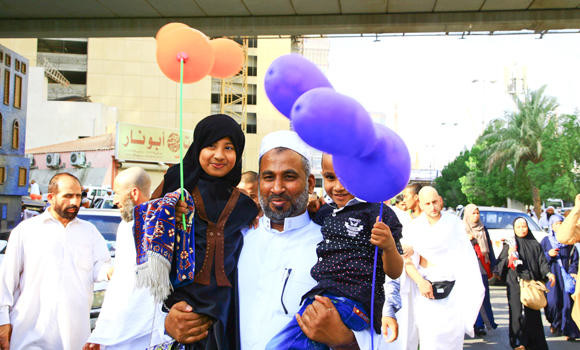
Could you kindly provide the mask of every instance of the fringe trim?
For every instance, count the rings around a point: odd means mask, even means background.
[[[154,252],[148,251],[147,254],[147,262],[137,266],[136,277],[136,286],[140,288],[147,288],[153,296],[156,303],[163,303],[165,300],[173,290],[169,277],[171,265],[172,264],[159,254]]]

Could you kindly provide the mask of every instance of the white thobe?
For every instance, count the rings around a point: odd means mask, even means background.
[[[293,319],[300,308],[301,298],[317,284],[310,274],[311,269],[317,261],[316,246],[322,240],[321,227],[311,221],[307,212],[298,216],[285,219],[283,232],[271,228],[269,219],[265,216],[261,217],[258,229],[250,229],[245,233],[243,246],[238,263],[239,305],[239,313],[241,346],[243,350],[263,350],[271,338]],[[354,333],[360,348],[370,349],[371,336],[370,330]],[[380,335],[375,334],[374,344],[376,349],[380,342]]]
[[[117,229],[116,252],[114,264],[114,273],[108,285],[101,311],[94,330],[87,342],[105,345],[107,349],[144,349],[149,346],[158,344],[164,341],[164,326],[165,314],[161,310],[161,304],[156,304],[149,290],[145,288],[139,288],[135,287],[136,262],[136,252],[133,231],[133,221],[129,222],[122,221]]]
[[[398,338],[392,343],[388,343],[388,349],[397,350],[416,350],[419,343],[419,337],[417,327],[414,318],[415,312],[414,310],[415,300],[419,294],[416,284],[408,277],[403,266],[403,272],[399,278],[400,284],[401,307],[396,314],[398,326]],[[393,205],[393,209],[403,227],[403,236],[400,242],[404,245],[408,245],[407,232],[409,224],[413,219],[413,216],[407,211],[403,211]],[[418,265],[418,257],[415,256],[411,259]]]
[[[455,284],[449,296],[439,300],[429,299],[419,295],[415,298],[416,302],[414,306],[415,320],[419,333],[419,341],[421,350],[459,350],[463,348],[464,333],[473,336],[473,327],[481,306],[485,292],[480,273],[478,261],[471,244],[467,238],[462,221],[455,215],[442,212],[440,220],[431,226],[424,214],[412,221],[408,226],[408,239],[416,254],[425,258],[429,264],[427,268],[419,267],[419,271],[424,278],[432,282],[448,280],[454,280]]]
[[[106,273],[110,267],[110,255],[105,241],[94,225],[86,221],[76,218],[64,226],[47,211],[42,214],[22,222],[12,231],[0,272],[0,324],[12,324],[11,349],[53,349],[76,350],[81,348],[90,334],[90,322],[89,317],[93,294],[93,282],[107,279]]]

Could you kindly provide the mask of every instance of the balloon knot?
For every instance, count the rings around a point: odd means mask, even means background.
[[[187,53],[183,52],[179,52],[176,57],[177,61],[179,61],[183,60],[184,64],[185,63],[188,61],[189,57]]]

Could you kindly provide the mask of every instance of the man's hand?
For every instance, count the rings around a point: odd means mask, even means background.
[[[194,313],[192,307],[184,301],[180,301],[172,306],[165,320],[165,328],[168,334],[181,344],[189,344],[194,343],[203,339],[208,336],[208,329],[212,326],[213,322],[208,316]]]
[[[5,324],[0,326],[0,350],[9,350],[10,348],[11,330],[12,332],[11,324]]]
[[[388,251],[392,249],[396,249],[395,243],[390,229],[384,222],[380,221],[378,216],[374,225],[371,231],[370,243],[380,248],[384,251]]]
[[[391,343],[397,339],[398,337],[398,323],[396,319],[391,317],[382,317],[382,323],[383,335],[387,343]],[[391,335],[389,338],[388,334],[388,330],[391,330]]]
[[[296,314],[296,319],[300,327],[306,336],[310,339],[327,345],[332,348],[338,347],[355,342],[354,333],[345,326],[331,300],[327,297],[315,296],[315,301],[305,309],[303,315]]]
[[[82,350],[100,350],[100,344],[88,343],[87,343],[83,346]]]
[[[420,293],[425,297],[430,299],[434,299],[433,290],[432,286],[430,282],[426,280],[424,280],[418,285]]]
[[[559,254],[559,250],[558,248],[554,248],[549,250],[548,255],[551,257],[555,257]]]

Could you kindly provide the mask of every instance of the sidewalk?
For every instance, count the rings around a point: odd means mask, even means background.
[[[509,344],[508,333],[509,316],[508,311],[507,297],[505,287],[501,286],[490,286],[491,299],[495,320],[498,325],[497,329],[488,331],[488,334],[482,338],[471,338],[467,336],[464,345],[464,349],[470,349],[474,350],[485,349],[501,349],[510,350],[511,348]],[[563,336],[557,337],[552,336],[549,331],[549,325],[543,316],[544,324],[544,331],[550,350],[580,350],[580,341],[572,342],[566,342]]]

